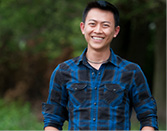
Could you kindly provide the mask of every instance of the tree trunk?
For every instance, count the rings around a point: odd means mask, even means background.
[[[159,120],[164,120],[165,122],[166,116],[166,61],[165,56],[166,58],[165,52],[166,46],[165,42],[166,43],[166,24],[165,18],[160,20],[156,22],[157,28],[157,30],[155,38],[155,60],[154,77],[154,81],[153,85],[154,87],[153,94],[156,100],[158,108],[158,112]]]

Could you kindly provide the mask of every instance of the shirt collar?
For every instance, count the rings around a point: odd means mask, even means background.
[[[78,66],[81,62],[85,62],[86,60],[86,54],[87,48],[85,48],[81,55],[79,57],[77,64]]]
[[[111,48],[110,49],[110,53],[111,51],[110,55],[109,59],[108,59],[110,63],[114,64],[115,66],[119,67],[119,65],[117,61],[119,61],[117,59],[117,55],[115,54]],[[86,63],[86,54],[87,48],[85,48],[85,49],[81,55],[80,54],[77,64],[78,66],[81,62]]]
[[[119,67],[118,57],[117,56],[110,47],[110,51],[111,53],[110,54],[109,61],[116,66]]]

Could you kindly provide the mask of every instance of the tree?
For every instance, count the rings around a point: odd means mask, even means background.
[[[157,29],[155,37],[155,60],[154,77],[154,95],[157,101],[158,109],[158,114],[159,118],[165,121],[166,117],[166,84],[166,43],[166,29],[165,31],[166,23],[165,18],[162,18],[156,21]]]
[[[79,27],[80,22],[82,18],[82,12],[86,4],[89,0],[78,1],[74,0],[30,0],[19,1],[13,0],[2,0],[0,4],[0,73],[0,94],[3,98],[5,96],[9,98],[13,93],[17,95],[12,97],[24,98],[29,100],[42,98],[44,99],[47,94],[49,80],[51,73],[57,64],[72,57],[80,55],[86,45],[84,38],[81,34]],[[142,68],[145,73],[154,96],[157,100],[159,111],[164,110],[165,100],[165,62],[165,25],[165,1],[163,0],[156,1],[152,0],[121,0],[123,1],[114,0],[109,2],[111,2],[117,6],[120,12],[120,18],[121,30],[119,36],[110,44],[116,54],[131,61],[138,63]]]

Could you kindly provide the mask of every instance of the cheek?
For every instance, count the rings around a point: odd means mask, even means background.
[[[84,35],[84,36],[87,42],[88,41],[91,39],[89,35],[87,34]]]
[[[114,32],[111,32],[105,35],[107,35],[107,41],[112,41],[112,40],[114,37]]]
[[[115,32],[113,31],[108,31],[107,30],[106,35],[110,37],[114,37]]]
[[[84,32],[87,34],[91,34],[89,33],[93,32],[93,28],[92,28],[88,26],[84,29]]]

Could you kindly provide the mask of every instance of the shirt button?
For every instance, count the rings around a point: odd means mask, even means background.
[[[113,89],[113,91],[116,91],[116,89]]]
[[[94,72],[92,72],[92,75],[94,75]]]
[[[100,75],[102,73],[99,72],[98,74]]]
[[[93,122],[94,121],[97,119],[93,118]]]
[[[97,88],[98,87],[93,88],[96,90]]]
[[[96,105],[96,103],[93,104]]]

